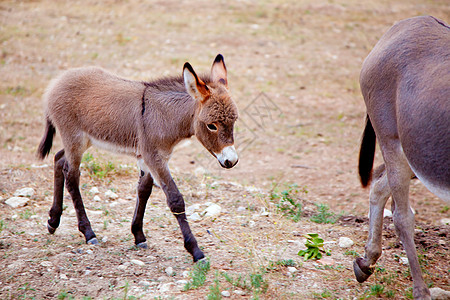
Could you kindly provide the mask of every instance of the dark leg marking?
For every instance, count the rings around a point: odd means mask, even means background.
[[[53,234],[59,226],[63,208],[64,178],[63,167],[66,162],[63,149],[56,154],[54,158],[54,190],[53,203],[51,208],[49,214],[50,219],[48,220],[47,227],[50,234]]]

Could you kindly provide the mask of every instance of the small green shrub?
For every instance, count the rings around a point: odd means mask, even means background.
[[[206,280],[206,275],[210,268],[210,263],[209,259],[208,259],[197,262],[193,267],[193,269],[190,273],[191,280],[187,282],[183,289],[185,291],[192,289],[196,289],[204,285],[204,284]]]
[[[316,223],[334,224],[337,220],[338,216],[337,217],[335,213],[329,212],[329,208],[327,204],[316,204],[316,205],[318,209],[318,213],[310,218],[310,220]]]
[[[302,212],[302,204],[295,199],[299,192],[298,186],[296,184],[288,185],[288,188],[279,193],[274,190],[271,194],[271,200],[279,199],[279,201],[276,205],[278,211],[288,218],[294,220],[292,221],[297,222],[300,220]],[[302,189],[302,192],[306,194],[307,192],[306,187]]]
[[[323,244],[324,240],[314,233],[315,234],[308,234],[304,236],[308,239],[307,240],[304,245],[308,248],[306,250],[302,250],[298,252],[298,255],[304,257],[304,260],[313,259],[318,260],[322,258],[322,253],[320,252],[325,252],[323,249]]]

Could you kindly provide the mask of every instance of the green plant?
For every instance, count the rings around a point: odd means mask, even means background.
[[[20,219],[28,219],[33,215],[34,215],[36,214],[28,209],[26,209],[26,210],[20,213],[19,212],[19,216],[22,218]]]
[[[287,186],[289,187],[280,193],[273,191],[272,190],[271,197],[272,200],[279,199],[279,203],[276,204],[277,210],[281,213],[288,218],[292,219],[294,222],[298,222],[300,220],[302,212],[302,204],[294,199],[299,192],[298,186],[296,184],[292,184]],[[307,193],[306,187],[301,192]]]
[[[383,294],[384,290],[384,286],[377,284],[376,284],[370,287],[370,295],[377,297],[379,297]]]
[[[72,295],[67,292],[63,290],[64,291],[61,291],[57,297],[57,299],[62,300],[66,299],[70,300],[75,299]]]
[[[296,266],[296,264],[294,260],[290,259],[282,259],[284,260],[279,260],[275,263],[280,266],[284,266],[289,267],[289,266],[294,267]]]
[[[21,299],[33,298],[29,296],[27,294],[28,291],[35,291],[35,289],[30,287],[30,284],[28,282],[23,285],[23,286],[18,288],[19,291],[21,291],[22,295],[21,294]]]
[[[91,178],[102,179],[105,177],[115,169],[115,167],[113,163],[109,161],[107,163],[101,164],[94,158],[92,154],[88,152],[84,155],[82,161],[85,169],[86,168],[87,169],[89,174]]]
[[[233,286],[248,290],[253,292],[253,298],[257,300],[261,293],[266,293],[268,288],[268,283],[264,280],[263,273],[252,273],[247,276],[239,274],[236,279],[224,272],[222,275],[228,283],[232,284]]]
[[[327,204],[316,204],[316,205],[318,209],[318,213],[310,218],[310,220],[316,223],[320,223],[333,224],[337,221],[337,217],[334,213],[330,212],[329,213],[329,208]]]
[[[344,255],[349,255],[355,257],[359,257],[359,254],[354,250],[348,250],[344,252]]]
[[[219,275],[218,271],[216,271],[214,280],[213,281],[213,286],[212,284],[209,288],[210,292],[207,296],[207,299],[210,300],[217,300],[222,299],[222,297],[220,291]]]
[[[206,280],[206,275],[210,268],[210,263],[209,259],[205,259],[207,260],[202,260],[196,263],[193,268],[189,275],[191,278],[191,280],[187,282],[183,289],[184,291],[197,288],[203,286]]]
[[[4,221],[5,220],[0,220],[0,233],[5,229],[6,229],[7,226],[6,225]]]
[[[306,250],[302,250],[298,252],[298,255],[304,257],[305,261],[309,259],[315,259],[317,260],[322,258],[322,253],[320,252],[325,252],[323,249],[323,244],[324,240],[318,236],[319,235],[315,233],[313,234],[309,234],[305,235],[306,239],[305,245],[307,248]]]

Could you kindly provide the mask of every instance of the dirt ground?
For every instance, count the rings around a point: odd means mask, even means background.
[[[359,71],[363,60],[380,37],[395,21],[414,16],[429,14],[450,22],[450,7],[447,1],[400,0],[394,1],[317,0],[231,1],[0,1],[0,299],[206,299],[218,299],[221,291],[230,292],[230,299],[321,299],[410,298],[412,283],[408,268],[401,260],[406,256],[393,228],[391,219],[385,218],[383,252],[373,276],[365,284],[356,283],[351,264],[355,255],[363,255],[368,225],[368,191],[361,188],[357,175],[357,157],[365,110],[358,83]],[[67,68],[91,65],[100,66],[126,78],[144,80],[181,73],[184,62],[188,60],[199,73],[208,71],[217,52],[223,54],[227,65],[230,89],[239,109],[240,116],[234,136],[241,160],[235,168],[224,171],[194,137],[176,148],[169,164],[188,207],[199,203],[201,212],[211,201],[222,207],[220,216],[190,223],[194,234],[211,262],[204,286],[183,292],[185,281],[191,281],[192,259],[184,249],[178,225],[168,209],[162,191],[154,188],[146,213],[144,226],[150,249],[136,250],[130,230],[138,171],[133,158],[113,154],[91,148],[82,169],[81,190],[94,231],[102,242],[100,246],[86,245],[78,229],[70,196],[65,196],[65,208],[60,226],[54,235],[47,234],[46,223],[53,192],[53,156],[62,146],[58,135],[49,157],[42,161],[36,160],[35,151],[43,133],[44,122],[41,97],[50,80]],[[450,290],[450,229],[440,221],[450,217],[449,207],[416,181],[411,183],[410,198],[416,211],[416,243],[426,282],[431,286]],[[331,254],[318,261],[305,261],[296,253],[303,248],[306,233],[318,233],[325,241],[325,249]],[[26,206],[13,209],[5,203],[17,189],[31,187],[35,192]],[[314,223],[310,218],[318,214],[318,204],[326,204],[339,219],[333,224]],[[300,220],[293,220],[289,211],[282,211],[288,197],[303,206]],[[351,248],[340,248],[337,243],[340,237],[349,237],[355,242]],[[109,189],[120,197],[113,200],[103,194]],[[98,201],[90,191],[93,186],[100,190]],[[236,284],[238,276],[247,280],[247,285]],[[235,278],[234,285],[226,280],[226,276]]]

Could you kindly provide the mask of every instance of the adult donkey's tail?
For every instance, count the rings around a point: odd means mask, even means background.
[[[358,164],[360,180],[363,187],[366,187],[370,182],[372,176],[372,172],[375,152],[376,142],[376,135],[373,128],[369,117],[367,114],[366,119],[366,125],[363,133],[360,151],[359,158],[359,166]]]
[[[56,130],[51,122],[47,117],[46,126],[46,127],[44,136],[41,141],[37,151],[37,155],[39,159],[44,159],[49,153],[52,147],[53,139],[54,136],[56,132]]]

